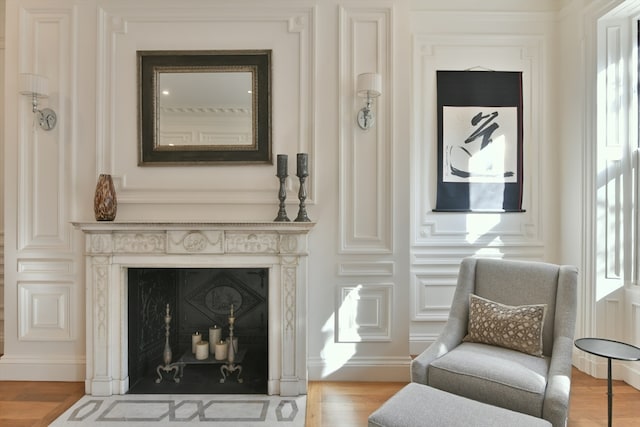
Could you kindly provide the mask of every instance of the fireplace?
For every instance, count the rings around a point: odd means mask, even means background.
[[[314,223],[281,222],[252,223],[153,223],[131,222],[89,222],[73,224],[85,233],[87,295],[86,318],[86,353],[87,377],[85,382],[87,394],[104,396],[126,393],[129,389],[128,344],[128,315],[127,310],[129,269],[142,268],[165,268],[188,269],[211,268],[240,268],[263,269],[267,272],[268,294],[267,340],[268,344],[267,394],[291,396],[307,393],[306,328],[307,236]]]
[[[129,393],[138,394],[267,394],[268,349],[268,270],[263,268],[128,268],[128,353]],[[232,364],[215,358],[216,343],[209,339],[209,330],[214,327],[221,338],[226,340],[231,333],[229,319],[232,305],[234,309],[234,353],[242,354],[242,359]],[[192,351],[194,335],[205,343],[206,354],[198,360]],[[166,341],[173,356],[171,364],[163,362]],[[168,337],[166,333],[166,311],[168,307],[170,315]]]

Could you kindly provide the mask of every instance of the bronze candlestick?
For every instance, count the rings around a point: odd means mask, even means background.
[[[308,176],[308,155],[305,153],[297,153],[297,175],[300,181],[300,186],[298,194],[298,197],[300,201],[298,215],[294,222],[309,222],[311,221],[307,215],[305,202],[307,195],[305,184],[306,179]]]
[[[280,186],[278,196],[280,202],[278,214],[274,221],[279,222],[289,222],[290,220],[287,215],[285,202],[286,198],[286,179],[288,176],[287,172],[287,168],[288,156],[283,154],[277,156],[277,172],[276,176],[278,177],[280,182]]]

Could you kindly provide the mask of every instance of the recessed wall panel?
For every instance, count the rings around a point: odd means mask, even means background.
[[[19,326],[19,339],[23,341],[65,341],[73,339],[71,321],[71,285],[55,283],[18,283]]]
[[[338,276],[393,276],[395,269],[395,262],[391,261],[381,261],[377,262],[373,261],[364,261],[360,262],[341,262],[338,266]]]
[[[339,44],[340,100],[339,104],[340,126],[339,164],[340,242],[340,253],[391,253],[392,245],[393,180],[392,176],[393,152],[391,103],[393,96],[391,60],[393,56],[393,8],[374,9],[370,8],[340,7],[339,12],[340,23]],[[370,72],[377,73],[382,76],[382,95],[373,100],[373,109],[376,117],[374,126],[367,130],[360,129],[356,121],[357,112],[365,105],[366,99],[356,96],[357,75]]]
[[[541,130],[543,84],[541,70],[543,39],[535,36],[501,36],[481,34],[465,35],[424,34],[414,36],[414,82],[413,115],[414,149],[412,153],[412,179],[414,186],[416,231],[414,238],[417,246],[475,245],[479,247],[518,245],[539,245],[543,238],[540,226],[545,203],[539,192],[545,175],[540,159],[546,143]],[[522,72],[523,130],[524,137],[523,154],[524,188],[522,205],[526,212],[520,214],[459,212],[455,213],[434,213],[438,165],[437,140],[437,108],[436,73],[440,70],[489,72],[493,70]]]
[[[198,206],[235,204],[268,205],[277,203],[277,180],[274,176],[276,154],[289,154],[289,179],[286,187],[288,200],[296,200],[298,191],[294,156],[299,152],[309,153],[309,176],[306,183],[308,205],[315,204],[317,172],[314,140],[316,119],[315,115],[316,69],[315,9],[311,6],[264,5],[258,2],[249,7],[240,8],[229,5],[201,3],[192,7],[165,3],[155,8],[130,6],[126,8],[104,4],[99,14],[97,89],[99,98],[105,101],[97,105],[97,167],[113,175],[120,204],[161,203],[178,206],[191,203]],[[273,143],[272,150],[273,166],[250,167],[246,165],[218,165],[214,168],[192,167],[173,167],[176,173],[168,174],[160,168],[138,166],[137,136],[137,80],[135,59],[137,50],[249,50],[258,48],[272,50],[272,98],[270,130]]]
[[[432,321],[446,321],[448,317],[456,286],[456,277],[427,277],[417,276],[415,284],[415,294],[413,310],[414,311],[413,320]]]
[[[21,95],[20,112],[21,120],[24,125],[21,130],[19,158],[18,197],[18,226],[19,248],[24,249],[39,249],[48,248],[70,250],[70,227],[67,221],[69,196],[68,191],[70,161],[68,151],[70,140],[68,131],[71,120],[68,104],[71,74],[71,47],[72,43],[71,26],[71,13],[67,10],[57,13],[43,11],[33,13],[23,9],[24,30],[20,38],[20,73],[33,73],[45,76],[48,80],[49,97],[40,99],[40,108],[50,108],[56,111],[58,122],[55,128],[49,131],[42,130],[35,121],[35,116],[31,110],[31,99]]]
[[[351,286],[342,286],[338,288],[337,327],[337,342],[345,342],[391,341],[391,315],[393,286],[389,284],[360,284]]]

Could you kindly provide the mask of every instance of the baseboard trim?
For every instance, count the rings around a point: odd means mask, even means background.
[[[622,377],[621,379],[634,388],[640,390],[640,369],[636,366],[639,362],[622,362],[623,364],[621,367],[622,373]]]
[[[406,357],[354,357],[345,362],[338,365],[333,361],[320,358],[308,358],[308,373],[310,381],[375,381],[398,382],[409,382],[410,378],[410,365],[411,359],[408,354]]]
[[[49,356],[46,358],[34,357],[31,355],[4,355],[0,360],[0,380],[21,381],[84,381],[86,376],[86,369],[85,358],[73,358]]]
[[[595,378],[606,379],[608,374],[607,358],[592,355],[588,355],[583,352],[574,351],[573,358],[573,365],[579,370]],[[614,360],[612,366],[612,376],[614,380],[621,380],[640,391],[640,362],[627,362]]]

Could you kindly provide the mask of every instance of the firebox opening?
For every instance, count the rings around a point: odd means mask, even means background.
[[[128,351],[129,393],[224,394],[266,394],[268,371],[268,268],[128,268]],[[221,339],[226,339],[230,334],[231,305],[233,305],[233,336],[237,338],[236,358],[231,365],[228,360],[220,361],[211,353],[203,360],[201,350],[199,361],[192,352],[193,334],[199,333],[202,341],[209,341],[209,328],[216,326],[221,327]],[[166,340],[166,308],[168,304],[170,316],[168,343],[172,353],[171,364],[166,364],[163,357]]]

